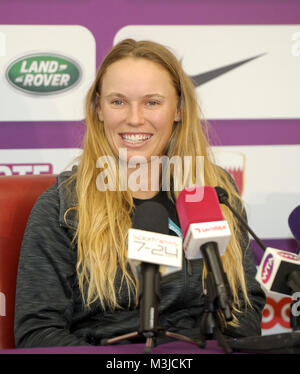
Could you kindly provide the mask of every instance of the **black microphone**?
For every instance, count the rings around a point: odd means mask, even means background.
[[[139,283],[138,295],[139,307],[139,330],[109,339],[102,339],[100,344],[113,344],[125,339],[129,339],[135,337],[142,337],[146,338],[146,342],[145,353],[150,353],[151,348],[156,344],[157,333],[177,339],[181,338],[198,345],[199,343],[188,338],[162,329],[158,325],[158,321],[160,298],[160,285],[161,273],[164,274],[181,270],[182,266],[182,238],[169,235],[169,225],[168,212],[161,204],[151,201],[146,201],[136,207],[132,220],[132,226],[128,232],[128,256],[129,264],[133,273],[138,277]]]
[[[139,294],[140,316],[140,331],[143,333],[152,332],[156,333],[158,328],[158,317],[160,298],[160,279],[159,264],[155,263],[147,262],[147,258],[145,255],[145,262],[141,261],[139,276]],[[168,235],[169,231],[168,224],[168,212],[162,205],[156,202],[150,202],[148,201],[137,206],[133,220],[132,229],[141,230],[141,236],[144,232],[144,239],[146,244],[149,237],[151,239],[151,233],[156,233]],[[140,245],[144,250],[145,244],[143,247],[143,237],[139,239]],[[149,257],[152,250],[150,248]]]

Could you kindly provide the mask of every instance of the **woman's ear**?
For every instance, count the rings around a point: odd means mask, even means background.
[[[177,122],[180,122],[181,120],[181,113],[182,112],[178,111],[175,116],[175,120],[173,121]]]
[[[178,105],[174,120],[174,122],[178,122],[181,121],[181,114],[180,105]]]
[[[181,98],[179,98],[177,106],[176,114],[175,115],[174,122],[180,122],[181,120]]]

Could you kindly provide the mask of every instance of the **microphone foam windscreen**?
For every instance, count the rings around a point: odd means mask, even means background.
[[[169,235],[168,218],[168,212],[164,206],[156,202],[146,201],[136,207],[135,214],[133,218],[133,224],[132,228],[137,229],[153,232]]]
[[[288,221],[290,229],[297,242],[300,244],[300,205],[293,210],[289,216]]]
[[[193,223],[211,222],[216,221],[220,221],[224,220],[223,214],[220,205],[218,197],[215,189],[211,186],[201,186],[195,187],[194,192],[189,189],[191,188],[182,190],[179,195],[176,203],[176,207],[182,231],[183,235],[185,236],[187,232],[189,225]],[[192,201],[190,201],[191,194],[201,196],[201,199]]]

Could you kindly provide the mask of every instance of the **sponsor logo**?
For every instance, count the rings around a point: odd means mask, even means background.
[[[149,234],[137,233],[136,231],[134,232],[133,233],[133,239],[137,241],[146,242],[152,242],[156,244],[157,243],[164,245],[178,246],[178,241],[176,240],[172,240],[169,235],[165,235],[163,234],[159,236],[155,237],[149,236]],[[164,235],[164,237],[163,238],[160,236]]]
[[[293,76],[298,76],[297,65],[293,60],[300,56],[300,48],[299,25],[180,25],[161,26],[157,25],[129,25],[119,30],[114,39],[114,44],[124,39],[138,36],[139,40],[147,39],[161,43],[175,52],[177,57],[196,88],[197,95],[203,114],[207,119],[218,120],[277,118],[299,118],[299,88]],[[278,77],[270,82],[268,78],[269,74]],[[290,73],[286,75],[281,66]],[[275,57],[277,63],[271,63]],[[228,86],[232,87],[228,94]],[[258,85],[263,89],[257,90]],[[276,95],[280,91],[283,95]],[[281,100],[283,96],[287,100]],[[243,89],[247,85],[247,90]]]
[[[180,268],[182,267],[182,239],[178,237],[135,229],[129,229],[128,244],[128,258],[131,260],[136,260],[143,261]]]
[[[45,163],[41,164],[37,163],[35,164],[0,164],[0,176],[24,175],[41,174],[53,174],[53,165],[49,163]]]
[[[223,225],[216,225],[212,227],[200,228],[196,228],[194,229],[200,233],[205,233],[211,231],[219,231],[226,230],[227,228],[227,226]]]
[[[281,251],[277,252],[278,255],[284,258],[285,258],[295,261],[299,261],[299,256],[296,255],[292,253],[289,253],[284,251]]]
[[[9,65],[6,72],[6,77],[9,83],[15,88],[27,93],[43,95],[53,94],[68,90],[76,85],[81,80],[81,69],[78,64],[68,57],[55,54],[44,54],[37,54],[24,56],[16,60]]]
[[[244,64],[254,60],[266,54],[264,53],[263,53],[256,56],[239,61],[235,63],[224,66],[222,66],[216,69],[210,70],[206,72],[198,74],[194,76],[190,76],[191,79],[195,86],[198,87],[226,73],[239,67]]]
[[[267,297],[265,306],[263,311],[262,316],[261,328],[266,330],[272,328],[278,324],[284,328],[289,329],[290,327],[290,307],[292,299],[288,297],[285,297],[277,301],[270,297]]]
[[[272,254],[269,254],[266,258],[263,264],[263,265],[261,273],[261,278],[263,283],[266,284],[269,280],[270,276],[272,272],[274,260],[274,258]]]

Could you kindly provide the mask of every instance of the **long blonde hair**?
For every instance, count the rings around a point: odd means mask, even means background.
[[[135,41],[131,39],[127,39],[114,46],[104,59],[99,69],[95,80],[88,93],[86,103],[86,131],[83,150],[77,170],[68,181],[76,181],[76,187],[75,191],[77,200],[76,211],[78,224],[76,228],[75,240],[77,238],[78,254],[77,271],[80,289],[87,307],[98,299],[103,308],[113,310],[119,307],[116,286],[117,269],[121,269],[122,281],[127,285],[129,293],[137,300],[138,281],[129,270],[127,254],[127,233],[132,224],[130,215],[134,212],[134,205],[132,196],[130,191],[99,191],[96,186],[96,178],[100,171],[96,167],[97,159],[102,156],[115,156],[105,136],[103,123],[99,119],[97,113],[101,91],[103,77],[108,67],[114,62],[127,57],[147,59],[157,63],[168,71],[178,96],[181,114],[181,121],[174,124],[173,132],[168,146],[166,155],[170,158],[177,156],[183,157],[189,155],[194,159],[198,156],[204,156],[204,179],[206,185],[225,187],[229,194],[229,201],[237,208],[241,209],[240,198],[224,171],[215,165],[212,158],[208,138],[208,124],[202,119],[196,96],[194,85],[184,72],[174,54],[167,48],[157,43],[149,41]],[[240,244],[241,238],[237,223],[230,212],[226,207],[222,207],[223,213],[230,226],[232,235],[230,242],[222,261],[233,293],[235,311],[239,310],[238,290],[241,289],[246,301],[249,305],[243,267],[243,256]],[[178,197],[179,191],[167,191],[170,200]],[[195,162],[192,167],[192,180],[195,181],[196,171]],[[187,186],[183,180],[183,188]]]

